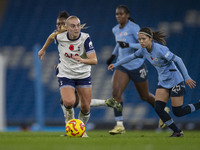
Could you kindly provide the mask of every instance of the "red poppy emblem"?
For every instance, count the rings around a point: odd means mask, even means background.
[[[74,49],[74,45],[70,45],[69,48],[72,52]]]
[[[153,57],[151,55],[151,60],[153,60]]]

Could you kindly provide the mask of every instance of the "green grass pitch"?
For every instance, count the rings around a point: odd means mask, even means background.
[[[120,135],[109,135],[108,131],[102,130],[87,131],[89,138],[73,138],[61,136],[64,133],[60,132],[0,132],[0,150],[196,150],[200,149],[200,131],[184,131],[184,137],[175,138],[167,137],[172,133],[163,131],[158,133],[154,131],[145,130],[137,131],[132,130],[128,131],[124,134]]]

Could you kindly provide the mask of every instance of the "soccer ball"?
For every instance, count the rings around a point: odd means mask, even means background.
[[[65,127],[65,131],[67,135],[67,136],[72,137],[82,137],[85,131],[85,126],[83,122],[81,120],[77,119],[72,119],[68,121]]]

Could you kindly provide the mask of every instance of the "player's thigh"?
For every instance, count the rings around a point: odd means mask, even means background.
[[[119,70],[115,70],[114,74],[113,75],[112,81],[113,91],[115,93],[117,93],[121,95],[126,87],[130,80],[129,76],[127,76],[129,75]]]
[[[77,91],[80,98],[81,104],[81,108],[88,111],[90,110],[90,105],[92,97],[92,87],[88,87],[86,88],[77,88]]]
[[[90,105],[92,94],[92,89],[91,78],[89,75],[89,77],[81,79],[77,79],[75,83],[76,83],[76,88],[79,98],[81,102],[81,105]]]
[[[134,83],[139,95],[141,96],[139,97],[149,97],[149,91],[148,84],[148,80],[146,80],[142,82],[134,82]]]
[[[183,105],[183,96],[178,96],[180,97],[171,97],[171,103],[172,107],[178,107]]]
[[[62,87],[60,90],[61,96],[64,103],[64,104],[68,104],[73,106],[76,100],[75,92],[74,88],[70,87]]]
[[[183,97],[186,92],[185,87],[185,83],[183,82],[180,83],[170,89],[171,101],[172,106],[174,107],[178,107],[183,105]]]
[[[73,106],[75,102],[76,97],[75,96],[75,83],[73,79],[71,79],[64,77],[58,77],[58,79],[60,90],[61,96],[63,101],[65,105],[69,106]]]
[[[159,101],[157,100],[167,103],[170,97],[169,92],[169,90],[164,88],[157,88],[155,96],[155,101]]]

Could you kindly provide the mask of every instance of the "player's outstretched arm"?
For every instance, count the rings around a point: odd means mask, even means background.
[[[40,60],[42,60],[44,56],[46,51],[50,44],[54,41],[55,37],[54,38],[55,32],[51,34],[47,39],[41,50],[38,52],[38,57],[39,55]]]
[[[50,34],[42,48],[38,53],[39,58],[42,60],[44,56],[47,49],[52,42],[53,42],[57,35],[66,31],[67,31],[66,27],[64,26],[62,26],[61,29],[56,31],[51,34]]]
[[[116,41],[118,42],[120,47],[123,48],[131,47],[132,48],[137,49],[141,48],[140,44],[138,43],[128,43],[121,41]]]

